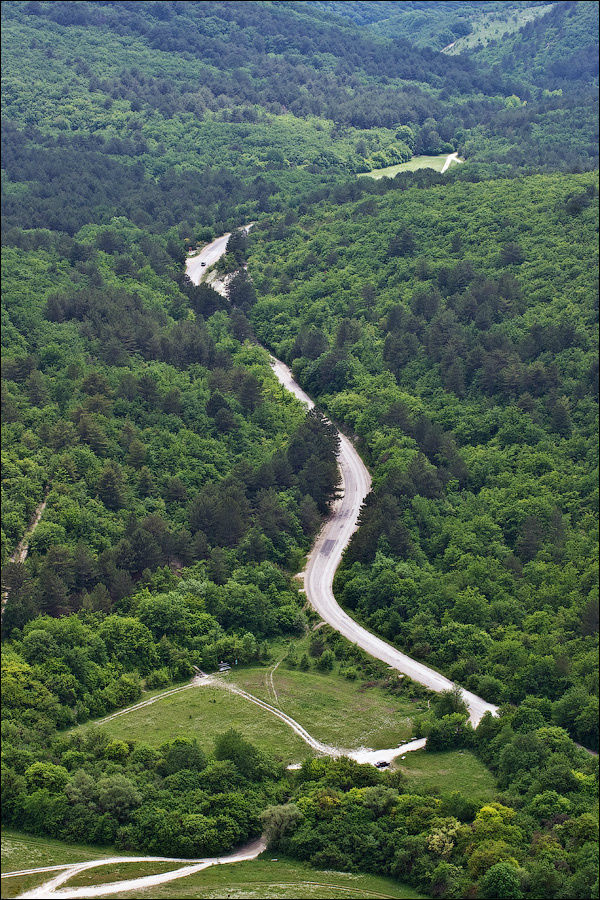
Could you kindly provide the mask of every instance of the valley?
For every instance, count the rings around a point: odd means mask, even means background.
[[[532,900],[597,897],[598,739],[598,4],[413,0],[237,2],[14,0],[2,5],[2,897],[416,897]]]

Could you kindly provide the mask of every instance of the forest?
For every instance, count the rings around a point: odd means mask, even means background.
[[[139,853],[195,858],[223,854],[264,833],[271,852],[325,869],[386,875],[433,898],[597,898],[598,666],[598,253],[597,4],[486,3],[487,12],[512,23],[507,33],[453,55],[440,50],[481,27],[481,4],[468,2],[44,2],[2,3],[2,822],[27,832]],[[339,674],[359,692],[371,685],[428,704],[410,723],[432,759],[451,750],[473,755],[495,780],[493,798],[484,802],[451,783],[417,790],[399,767],[383,771],[345,758],[308,758],[297,772],[255,746],[228,720],[209,748],[187,733],[160,744],[114,739],[95,721],[221,662]],[[408,679],[394,681],[384,667],[317,620],[295,578],[340,491],[338,428],[353,440],[374,481],[334,582],[335,597],[355,619],[406,653],[500,708],[473,727],[459,692],[432,694]],[[186,253],[232,231],[215,273],[228,281],[226,296],[185,276]],[[375,181],[364,172],[454,150],[464,162],[442,174],[426,168]],[[268,354],[284,360],[318,407],[309,413],[278,384]],[[26,560],[14,557],[23,538],[29,543]]]
[[[44,492],[48,501],[44,517],[33,538],[27,566],[8,563],[3,573],[12,595],[4,620],[5,629],[21,625],[37,611],[63,615],[81,608],[106,609],[126,595],[145,570],[207,559],[219,581],[240,561],[257,563],[267,558],[292,567],[323,514],[336,483],[335,436],[317,413],[305,419],[280,404],[265,353],[243,343],[247,327],[243,314],[230,320],[222,309],[223,299],[209,288],[199,289],[161,273],[173,263],[167,249],[131,224],[91,229],[59,249],[48,240],[48,250],[5,248],[3,264],[7,282],[5,338],[16,352],[3,365],[4,559],[24,530]],[[32,305],[31,297],[47,291],[47,299]],[[28,271],[25,291],[21,274]]]

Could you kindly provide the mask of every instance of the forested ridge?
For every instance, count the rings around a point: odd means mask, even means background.
[[[39,834],[161,855],[199,857],[225,853],[264,831],[273,850],[330,869],[387,874],[436,897],[597,897],[597,756],[598,743],[597,442],[597,5],[555,2],[502,38],[451,57],[436,51],[478,26],[478,3],[3,2],[2,382],[3,822]],[[339,488],[337,432],[325,415],[351,436],[371,471],[374,485],[334,583],[339,603],[372,631],[501,709],[473,729],[458,692],[428,697],[430,709],[413,717],[414,735],[427,737],[427,755],[458,749],[475,755],[496,777],[495,800],[483,803],[451,782],[417,790],[399,770],[384,772],[343,759],[312,759],[294,773],[283,769],[280,754],[257,751],[227,720],[209,751],[190,734],[157,745],[112,739],[99,727],[81,726],[222,661],[329,672],[409,698],[427,696],[422,687],[395,677],[325,626],[306,639],[310,651],[298,659],[296,640],[316,624],[294,579]],[[186,251],[233,231],[216,273],[229,278],[227,297],[184,276]],[[377,181],[357,173],[455,149],[466,161],[443,175],[426,168]],[[307,413],[278,385],[263,346],[284,360],[324,413]],[[10,560],[42,499],[47,502],[23,563]],[[493,3],[494,13],[508,18],[531,3]],[[284,637],[289,642],[284,660],[272,654]]]
[[[4,3],[3,109],[21,132],[36,127],[80,149],[84,137],[109,155],[137,161],[156,175],[176,164],[196,168],[219,163],[250,176],[269,172],[277,184],[293,187],[314,183],[322,173],[357,172],[405,160],[413,154],[459,149],[475,159],[515,166],[514,152],[523,167],[592,167],[596,156],[593,103],[597,90],[597,65],[592,52],[598,12],[591,3],[559,3],[536,22],[512,54],[518,65],[483,54],[476,62],[469,56],[449,57],[415,47],[403,38],[384,38],[332,20],[313,4],[285,3],[27,3]],[[549,71],[523,68],[520,61],[545,51],[550,42],[554,61]],[[569,56],[571,46],[587,45],[574,65]],[[28,80],[19,76],[26,65]]]

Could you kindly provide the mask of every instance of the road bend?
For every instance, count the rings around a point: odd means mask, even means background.
[[[344,551],[357,528],[360,510],[371,487],[370,475],[363,461],[350,440],[340,432],[340,445],[338,459],[342,480],[340,498],[335,501],[330,516],[323,526],[309,555],[304,574],[304,588],[308,600],[324,621],[350,641],[391,668],[436,692],[448,691],[456,687],[453,682],[435,670],[403,653],[360,625],[339,606],[333,592],[333,580]],[[225,252],[229,233],[209,244],[196,255],[187,258],[186,272],[195,285],[202,281],[208,268]],[[278,359],[271,357],[271,362],[275,375],[283,386],[311,409],[316,405],[295,381],[289,368]],[[476,726],[487,711],[497,715],[498,708],[459,686],[463,699],[467,706],[471,723]]]

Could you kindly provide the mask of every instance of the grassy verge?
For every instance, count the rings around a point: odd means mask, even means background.
[[[109,883],[177,870],[187,863],[175,862],[139,862],[133,863],[125,862],[86,870],[72,877],[68,882],[68,888]]]

